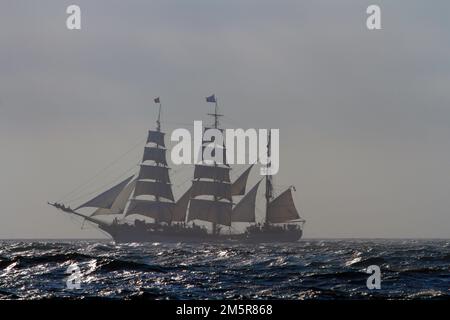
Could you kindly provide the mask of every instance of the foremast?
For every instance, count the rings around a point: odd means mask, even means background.
[[[124,216],[135,214],[153,218],[156,223],[164,222],[168,224],[172,223],[175,206],[171,182],[169,174],[169,168],[166,157],[165,134],[161,129],[161,113],[162,105],[159,97],[153,100],[158,106],[158,115],[156,123],[156,130],[149,130],[145,147],[137,178],[136,186]]]

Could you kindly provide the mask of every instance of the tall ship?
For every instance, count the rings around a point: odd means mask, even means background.
[[[261,179],[247,191],[247,182],[254,164],[248,166],[233,182],[230,177],[231,168],[227,163],[225,157],[225,144],[223,148],[224,161],[220,164],[195,164],[191,185],[176,201],[172,189],[170,170],[167,160],[167,151],[164,132],[161,127],[161,103],[159,97],[154,100],[159,106],[156,128],[148,131],[142,158],[136,173],[73,209],[69,206],[57,201],[48,204],[70,215],[79,217],[105,232],[117,243],[142,242],[238,242],[249,243],[296,242],[302,237],[305,220],[301,218],[295,206],[292,193],[296,189],[292,185],[277,195],[274,194],[273,176],[267,175]],[[257,223],[257,195],[261,185],[265,185],[264,200],[264,220]],[[220,130],[218,107],[216,98],[213,94],[205,100],[216,104],[214,112],[209,114],[213,119],[212,128]],[[271,136],[268,130],[267,158],[270,159]],[[233,227],[235,224],[245,225],[245,230],[237,233]],[[212,140],[207,141],[203,135],[202,150],[208,147]],[[81,212],[89,208],[94,211],[89,214]]]

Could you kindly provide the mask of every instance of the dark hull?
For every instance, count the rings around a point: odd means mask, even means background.
[[[154,230],[150,230],[139,228],[132,226],[112,225],[99,227],[110,235],[116,243],[131,243],[135,242],[140,243],[150,242],[173,243],[221,243],[225,242],[234,243],[261,243],[284,242],[297,242],[302,236],[302,229],[290,230],[273,230],[261,231],[253,233],[247,233],[235,235],[229,235],[223,234],[217,235],[205,233],[200,230],[185,229],[183,230],[166,230],[162,231]]]

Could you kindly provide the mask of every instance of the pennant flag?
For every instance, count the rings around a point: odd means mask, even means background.
[[[206,97],[206,102],[216,103],[216,98],[214,94],[208,97]]]
[[[156,103],[160,103],[160,97],[158,97],[154,99],[155,104]]]

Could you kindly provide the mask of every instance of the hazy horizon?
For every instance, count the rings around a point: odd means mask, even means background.
[[[450,124],[450,44],[446,40],[450,35],[449,2],[436,1],[431,5],[422,1],[376,1],[382,8],[382,30],[368,31],[365,26],[365,9],[374,1],[255,1],[154,1],[76,1],[82,11],[82,30],[67,31],[65,10],[73,1],[15,1],[3,4],[0,13],[0,36],[2,40],[0,59],[0,145],[2,152],[0,171],[0,239],[98,238],[104,235],[90,227],[81,230],[81,221],[60,213],[45,203],[66,198],[72,203],[81,203],[137,165],[140,159],[147,130],[154,127],[158,109],[152,99],[160,95],[163,105],[163,129],[167,132],[200,120],[208,121],[206,115],[213,107],[203,99],[214,92],[218,98],[224,126],[250,128],[280,128],[280,171],[275,180],[280,189],[296,185],[295,202],[306,223],[304,237],[310,239],[363,238],[428,239],[447,239],[450,235]],[[174,191],[177,196],[186,188],[191,171],[181,172],[173,168],[174,175],[181,173]],[[120,158],[81,192],[66,197],[67,193],[94,177],[107,165]],[[253,172],[251,184],[259,175]]]

